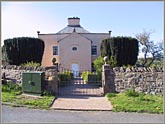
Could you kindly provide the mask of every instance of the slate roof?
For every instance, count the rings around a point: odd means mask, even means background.
[[[84,27],[78,26],[68,26],[64,28],[58,32],[57,33],[57,34],[64,33],[72,33],[74,30],[75,28],[75,32],[80,33],[91,33],[83,28]]]

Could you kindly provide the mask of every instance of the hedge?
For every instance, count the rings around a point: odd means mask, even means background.
[[[113,38],[103,40],[101,44],[101,55],[102,57],[107,56],[108,56],[110,60],[111,57],[113,57],[115,61],[116,59],[117,65],[117,66],[130,65],[134,65],[136,63],[139,50],[138,44],[138,40],[134,38],[128,37],[111,37]]]
[[[24,63],[31,62],[39,63],[41,64],[43,54],[44,50],[44,43],[41,39],[28,37],[16,37],[18,38],[8,39],[4,40],[3,53],[4,55],[5,53],[6,60],[8,64],[13,65],[19,65]]]

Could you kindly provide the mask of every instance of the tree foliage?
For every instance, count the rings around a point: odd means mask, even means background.
[[[104,63],[103,57],[99,56],[99,57],[95,59],[93,63],[94,63],[94,68],[95,68],[97,73],[101,73],[102,71],[102,66]]]
[[[8,39],[4,40],[4,44],[3,49],[5,51],[3,51],[6,55],[7,59],[6,60],[8,64],[14,65],[18,65],[29,62],[33,61],[33,62],[37,63],[41,63],[44,50],[44,42],[40,39],[36,38],[24,37],[17,37],[19,38]]]
[[[153,32],[150,31],[150,32],[143,31],[142,33],[136,34],[136,37],[142,46],[142,53],[144,53],[144,61],[142,61],[141,65],[146,67],[150,66],[154,61],[155,60],[161,60],[163,57],[163,42],[155,43],[153,43],[155,42],[150,40],[150,36]],[[150,56],[151,59],[148,59],[150,54],[151,58]]]
[[[116,61],[116,64],[113,66],[118,65],[116,66],[129,65],[134,65],[136,63],[139,50],[138,43],[137,39],[129,37],[114,37],[112,38],[103,40],[101,44],[101,55],[102,57],[107,56],[108,56],[109,59],[112,60],[112,57],[114,62]]]

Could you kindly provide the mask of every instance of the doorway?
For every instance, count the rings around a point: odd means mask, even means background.
[[[78,77],[79,75],[79,65],[77,64],[72,64],[72,69],[74,77]]]

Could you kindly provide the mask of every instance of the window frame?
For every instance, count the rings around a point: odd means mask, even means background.
[[[56,44],[56,46],[53,46],[53,54],[54,56],[58,56],[59,54],[59,48]],[[54,53],[55,53],[55,54],[54,55]]]
[[[92,45],[91,48],[91,55],[93,56],[97,56],[97,52],[98,54],[97,49],[97,45]],[[94,50],[96,51],[93,51]],[[95,54],[94,55],[94,53],[95,53]]]

